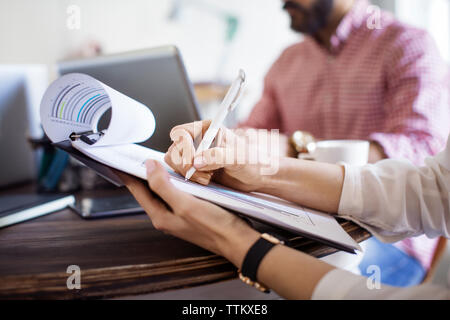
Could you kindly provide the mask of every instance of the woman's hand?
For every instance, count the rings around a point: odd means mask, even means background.
[[[152,221],[153,225],[158,229],[195,244],[215,253],[223,256],[234,264],[237,268],[241,269],[244,258],[249,249],[259,238],[260,234],[246,224],[243,220],[211,203],[200,200],[179,190],[170,182],[168,174],[159,162],[152,160],[146,161],[148,185],[137,179],[123,173],[118,172],[123,181],[139,203],[145,210]],[[258,280],[286,298],[293,299],[303,299],[310,298],[317,284],[324,275],[330,271],[332,267],[303,253],[287,247],[278,245],[273,248],[263,259],[258,269],[257,276]],[[162,199],[171,209],[153,195],[152,191]]]
[[[215,146],[203,152],[194,158],[195,152],[194,141],[200,140],[208,128],[211,122],[209,119],[204,121],[191,123],[178,126],[173,128],[170,134],[173,143],[166,154],[165,161],[177,172],[184,176],[193,165],[196,169],[196,173],[190,179],[206,186],[214,176],[214,180],[226,185],[242,191],[256,191],[263,187],[264,169],[270,166],[273,159],[278,160],[267,155],[267,149],[259,148],[258,144],[254,142],[254,135],[251,137],[245,134],[238,135],[234,131],[224,128],[220,129],[215,142]]]
[[[161,164],[153,160],[146,161],[148,185],[137,179],[123,173],[119,174],[129,190],[144,209],[152,221],[155,228],[195,244],[226,258],[239,268],[249,248],[259,238],[259,233],[251,228],[243,220],[221,208],[208,202],[196,198],[176,188],[170,181],[168,174]],[[151,191],[158,195],[168,206],[154,196]]]

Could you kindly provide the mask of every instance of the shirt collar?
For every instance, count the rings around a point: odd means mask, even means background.
[[[344,17],[339,24],[338,28],[336,30],[335,34],[331,37],[330,41],[331,45],[331,53],[336,54],[344,42],[349,38],[353,31],[359,28],[367,19],[367,10],[370,4],[367,0],[356,0],[352,8]]]

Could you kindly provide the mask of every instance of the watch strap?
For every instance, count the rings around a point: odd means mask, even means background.
[[[257,274],[258,268],[262,260],[265,256],[276,244],[267,240],[266,238],[260,237],[252,246],[247,253],[243,261],[241,273],[246,277],[255,282],[257,281]]]

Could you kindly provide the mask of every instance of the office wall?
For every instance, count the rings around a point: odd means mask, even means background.
[[[427,30],[433,36],[444,59],[450,61],[450,0],[396,0],[396,16],[401,20],[405,22]]]
[[[241,117],[245,115],[260,95],[263,77],[270,65],[287,45],[299,40],[299,36],[290,31],[288,17],[281,9],[281,0],[136,0],[92,0],[0,0],[0,63],[44,63],[50,66],[56,61],[64,58],[89,40],[99,41],[104,53],[113,53],[166,44],[175,44],[179,46],[183,54],[188,71],[193,81],[204,81],[217,80],[219,73],[221,78],[228,80],[234,77],[239,67],[244,68],[248,74],[249,90],[240,112]],[[225,43],[226,23],[222,16],[225,12],[237,17],[240,23],[233,42],[227,47]],[[72,5],[79,9],[79,29],[74,28]],[[175,16],[173,8],[181,8]]]
[[[112,53],[172,43],[178,45],[181,49],[190,75],[193,81],[204,81],[217,80],[218,75],[226,80],[231,79],[239,67],[245,68],[249,79],[247,95],[238,111],[241,118],[245,116],[258,98],[262,89],[262,82],[264,74],[283,48],[300,38],[288,29],[288,16],[281,10],[281,0],[97,0],[0,0],[0,63],[43,63],[51,66],[56,61],[64,58],[89,40],[99,41],[105,53]],[[450,30],[449,23],[450,9],[449,0],[372,0],[373,3],[392,11],[402,20],[427,29],[434,35],[444,57],[450,61]],[[229,13],[239,18],[239,27],[233,43],[227,48],[224,41],[226,29],[222,13]],[[71,16],[67,11],[72,4],[80,8],[80,29],[71,29],[67,26]],[[173,18],[173,9],[176,4],[181,6],[180,14]]]
[[[395,12],[396,8],[396,0],[371,0],[372,3],[384,9],[393,13]]]
[[[372,3],[386,10],[393,12],[398,19],[411,25],[427,30],[434,38],[442,56],[446,61],[450,62],[450,0],[371,0]]]

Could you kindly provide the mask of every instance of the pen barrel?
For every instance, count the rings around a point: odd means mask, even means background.
[[[233,108],[238,102],[240,97],[241,91],[241,85],[243,80],[240,77],[233,82],[224,99],[219,107],[219,111],[213,119],[211,123],[195,153],[197,155],[208,149],[210,147],[227,116],[233,109]]]
[[[205,134],[202,138],[202,140],[198,147],[196,151],[196,155],[197,155],[204,151],[208,149],[214,140],[218,133],[218,132],[228,113],[228,111],[226,108],[222,108],[218,114],[216,115],[208,129],[205,133]]]
[[[213,141],[217,135],[219,128],[220,127],[210,127],[205,134],[205,135],[203,138],[196,151],[196,155],[197,155],[208,149],[211,145]]]

